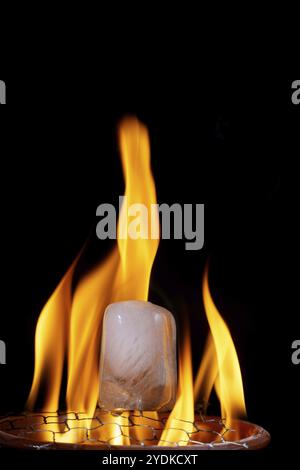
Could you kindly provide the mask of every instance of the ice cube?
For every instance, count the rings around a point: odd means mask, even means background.
[[[166,411],[172,409],[175,403],[177,384],[176,343],[176,327],[173,315],[166,309],[146,301],[124,301],[111,304],[107,308],[104,315],[101,349],[100,368],[100,405],[109,410],[116,409],[158,411]]]

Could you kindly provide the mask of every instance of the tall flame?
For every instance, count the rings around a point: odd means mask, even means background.
[[[193,432],[194,412],[193,380],[192,363],[190,337],[188,324],[187,321],[184,325],[185,334],[179,355],[179,377],[178,396],[174,408],[170,414],[158,444],[164,446],[169,446],[176,443],[180,445],[187,445],[189,438],[189,434]]]
[[[206,405],[207,404],[212,390],[217,378],[218,374],[218,364],[217,360],[216,351],[213,338],[211,333],[209,333],[206,343],[205,348],[205,353],[200,364],[196,379],[194,385],[194,393],[195,399],[199,398],[200,402]]]
[[[128,203],[122,206],[118,229],[118,244],[105,261],[82,278],[71,299],[71,287],[76,261],[72,265],[43,309],[37,324],[35,346],[35,372],[27,406],[33,409],[41,386],[47,378],[44,408],[55,411],[58,407],[64,362],[67,355],[68,374],[66,400],[68,410],[82,411],[91,417],[97,405],[99,385],[99,375],[98,368],[102,319],[105,308],[109,303],[126,299],[147,300],[151,271],[159,242],[159,236],[155,239],[146,239],[150,216],[154,231],[159,234],[158,215],[152,207],[156,202],[155,186],[150,167],[150,147],[147,129],[136,118],[127,118],[121,122],[119,132],[120,148],[126,187],[124,200]],[[140,234],[135,240],[127,236],[127,230],[130,230],[130,216],[138,220]],[[149,212],[138,214],[138,206],[134,215],[130,210],[130,205],[137,202],[143,204]],[[124,438],[117,442],[124,443]]]
[[[214,385],[221,404],[221,415],[226,419],[226,424],[230,427],[234,419],[246,415],[246,411],[242,378],[238,358],[232,338],[229,329],[216,307],[214,303],[210,292],[208,280],[208,270],[206,267],[203,280],[203,300],[206,314],[210,329],[210,333],[207,344],[205,353],[198,374],[195,384],[195,394],[201,392],[203,397],[208,398],[212,387]]]
[[[118,277],[116,281],[118,292],[118,300],[134,299],[147,301],[151,270],[159,243],[159,222],[157,206],[155,185],[150,166],[150,145],[148,132],[145,126],[141,125],[138,120],[132,118],[124,120],[119,130],[119,138],[122,162],[126,185],[124,198],[118,225],[118,246],[121,258],[121,263]],[[155,232],[156,238],[151,235]]]
[[[184,326],[184,337],[183,346],[180,351],[179,364],[179,387],[177,401],[169,417],[159,443],[163,446],[172,445],[186,445],[192,433],[197,433],[193,426],[194,416],[194,401],[200,396],[203,403],[207,403],[214,385],[221,405],[221,414],[228,427],[234,426],[234,419],[246,415],[242,378],[238,359],[234,344],[227,326],[214,304],[210,291],[208,281],[208,269],[206,268],[203,281],[203,301],[210,329],[203,357],[193,387],[192,376],[192,366],[190,342],[190,334],[187,321]],[[236,433],[230,432],[227,438],[238,439],[238,429]],[[209,425],[202,423],[200,428],[209,430]],[[200,433],[202,441],[207,435]]]
[[[71,288],[73,273],[77,260],[75,260],[65,275],[44,307],[39,317],[36,329],[35,342],[35,365],[33,381],[27,403],[27,407],[31,409],[34,407],[40,388],[45,384],[44,408],[47,410],[57,410],[59,399],[64,360],[66,355],[71,303]]]
[[[44,390],[44,410],[55,412],[59,407],[64,366],[67,363],[67,380],[66,401],[68,411],[80,411],[84,413],[82,424],[88,426],[97,406],[100,381],[98,364],[103,313],[108,304],[123,300],[147,300],[151,271],[159,243],[159,222],[155,186],[150,166],[150,144],[147,130],[136,118],[126,118],[120,123],[119,134],[120,151],[125,182],[125,193],[118,223],[118,240],[116,246],[105,260],[81,279],[72,295],[71,291],[74,272],[80,255],[75,260],[42,310],[37,324],[35,343],[35,367],[32,385],[27,404],[28,408],[33,409],[42,386]],[[203,358],[194,385],[193,381],[192,360],[189,326],[185,322],[179,354],[179,385],[176,403],[164,427],[159,429],[159,445],[187,445],[194,431],[194,401],[199,395],[206,403],[214,386],[221,404],[221,412],[229,427],[236,417],[246,415],[242,379],[236,351],[228,328],[214,304],[209,288],[207,268],[203,280],[203,301],[210,330]],[[131,439],[147,440],[147,427],[151,421],[159,419],[157,413],[151,411],[143,413],[124,411],[121,416],[104,415],[102,419],[103,425],[92,430],[93,438],[116,445],[129,445]],[[85,438],[86,429],[72,428],[72,437],[64,432],[64,424],[57,423],[57,440],[78,442],[79,438]],[[129,416],[132,423],[139,425],[135,427],[129,426]]]
[[[68,342],[68,371],[67,392],[66,397],[68,410],[72,411],[76,410],[80,410],[92,416],[96,407],[99,393],[99,377],[98,364],[99,360],[102,316],[107,305],[112,302],[112,295],[111,288],[118,269],[119,258],[117,250],[115,248],[108,258],[101,264],[85,276],[80,282],[75,291],[71,308],[70,323]]]

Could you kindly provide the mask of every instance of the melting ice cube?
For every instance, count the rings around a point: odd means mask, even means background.
[[[110,304],[104,313],[100,366],[100,405],[109,410],[116,409],[139,410],[153,410],[166,411],[172,409],[175,403],[177,383],[176,346],[176,326],[173,316],[168,310],[152,303],[143,301],[125,301]]]

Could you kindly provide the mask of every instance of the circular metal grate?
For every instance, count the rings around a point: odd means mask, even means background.
[[[172,424],[172,431],[176,430],[176,442],[171,442],[163,438],[162,434],[168,418],[168,413],[157,414],[152,412],[127,412],[117,413],[98,409],[91,419],[83,413],[76,412],[22,413],[18,415],[8,415],[0,419],[0,444],[9,447],[40,449],[78,449],[82,450],[99,449],[134,449],[153,448],[176,449],[191,448],[200,450],[213,449],[234,449],[239,450],[261,448],[268,444],[270,437],[266,430],[256,425],[240,420],[235,421],[231,429],[227,428],[221,418],[206,417],[200,413],[196,413],[194,423],[173,419]]]

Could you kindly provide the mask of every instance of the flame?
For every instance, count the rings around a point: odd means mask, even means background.
[[[184,343],[180,351],[179,362],[179,391],[176,403],[169,417],[159,443],[160,446],[181,445],[187,445],[192,433],[195,433],[195,440],[197,435],[196,430],[193,425],[194,419],[194,399],[201,398],[201,402],[207,404],[213,387],[214,386],[221,405],[221,414],[228,428],[236,427],[235,418],[246,416],[246,411],[241,373],[238,359],[234,344],[227,326],[214,304],[210,291],[208,281],[208,268],[205,269],[203,284],[203,298],[205,310],[210,329],[205,348],[204,354],[193,387],[192,374],[192,365],[189,327],[186,321],[184,328]],[[224,438],[234,440],[239,439],[239,430],[225,434]],[[207,440],[207,433],[200,431],[201,441]],[[209,424],[201,423],[201,430],[209,430]]]
[[[206,268],[203,281],[203,300],[206,314],[210,329],[210,333],[202,363],[199,370],[195,385],[195,394],[201,390],[202,396],[208,398],[213,384],[214,384],[221,406],[221,415],[225,420],[227,427],[234,426],[234,419],[240,417],[246,416],[246,411],[242,379],[238,358],[230,332],[225,322],[218,311],[214,303],[210,292],[208,280],[208,269]]]
[[[74,269],[77,262],[77,258],[71,266],[44,307],[39,317],[36,329],[35,342],[35,365],[33,381],[27,403],[27,408],[32,409],[37,399],[38,394],[41,387],[46,382],[46,387],[44,399],[44,409],[53,411],[58,409],[61,381],[64,361],[66,353],[69,322],[69,317],[71,305],[71,286]]]
[[[120,127],[119,136],[122,164],[126,182],[124,199],[119,218],[118,229],[118,244],[121,260],[120,270],[116,281],[118,292],[118,300],[134,299],[139,300],[147,300],[152,266],[159,244],[159,222],[157,206],[155,185],[150,166],[150,145],[148,132],[145,126],[141,125],[138,120],[131,118],[125,120]],[[152,237],[155,232],[156,238]]]
[[[208,402],[213,387],[218,375],[218,364],[217,360],[216,351],[213,338],[210,332],[209,333],[204,350],[205,352],[201,362],[199,368],[196,379],[194,385],[194,393],[195,399],[197,399],[206,406]]]
[[[159,224],[158,213],[155,209],[156,201],[155,186],[150,167],[150,144],[147,130],[136,118],[126,118],[120,123],[119,137],[121,156],[125,181],[125,196],[119,219],[118,230],[118,243],[106,260],[82,278],[71,298],[72,279],[77,261],[76,259],[43,309],[37,323],[35,346],[35,368],[33,381],[27,404],[28,409],[33,408],[42,385],[47,377],[44,408],[53,411],[58,410],[64,362],[67,356],[68,372],[66,399],[68,411],[81,411],[88,416],[93,416],[97,405],[99,390],[99,357],[102,319],[105,308],[110,303],[122,300],[147,300],[148,296],[150,277],[152,267],[159,243]],[[126,414],[113,423],[108,423],[98,431],[98,439],[110,438],[112,444],[125,444],[129,442],[124,431],[129,414]],[[134,222],[137,235],[136,240],[128,236]],[[146,238],[151,221],[153,233],[157,234],[156,238]],[[130,205],[138,203],[144,205],[148,212],[140,211],[137,205],[130,209]],[[78,437],[75,429],[74,442]],[[63,431],[59,425],[57,431]],[[63,432],[60,441],[64,441]],[[134,221],[129,218],[135,216]]]
[[[151,271],[159,243],[159,223],[155,185],[150,166],[150,144],[147,129],[136,118],[126,118],[120,123],[119,134],[120,153],[125,181],[125,193],[119,216],[117,244],[106,259],[81,279],[72,295],[72,280],[79,256],[75,260],[42,310],[37,324],[35,342],[35,367],[32,385],[27,404],[29,410],[34,407],[43,386],[44,392],[44,407],[54,418],[62,393],[62,379],[64,368],[67,363],[67,385],[66,394],[67,412],[82,412],[81,427],[75,426],[71,433],[65,431],[63,418],[58,419],[56,425],[56,440],[60,442],[78,442],[86,438],[86,427],[90,428],[90,437],[95,441],[107,441],[112,445],[128,445],[136,439],[145,443],[153,437],[152,433],[154,420],[157,443],[162,446],[188,444],[193,433],[197,431],[194,427],[194,401],[199,396],[206,403],[214,386],[221,404],[221,413],[230,427],[235,418],[246,415],[242,379],[236,351],[228,328],[214,304],[209,288],[207,268],[203,279],[203,301],[210,329],[203,357],[194,385],[189,325],[185,322],[179,353],[179,382],[177,399],[164,427],[159,425],[158,413],[151,411],[141,413],[125,411],[120,415],[111,414],[100,411],[101,426],[92,427],[98,400],[100,381],[98,365],[103,314],[108,304],[123,300],[148,300],[148,295]],[[204,424],[202,430],[209,429],[209,424]],[[46,433],[40,437],[47,440]]]
[[[163,429],[163,423],[159,421],[158,412],[150,412],[144,411],[142,412],[138,411],[134,411],[130,416],[131,420],[134,425],[130,429],[130,433],[133,440],[137,440],[139,442],[143,442],[146,446],[147,442],[153,444],[153,431],[155,431],[156,443],[158,443],[160,437]]]
[[[194,420],[194,407],[193,384],[192,359],[191,354],[190,334],[188,324],[185,322],[185,334],[182,346],[180,349],[179,358],[179,377],[178,396],[174,407],[168,418],[165,428],[160,438],[159,445],[164,446],[174,445],[176,443],[180,445],[187,445],[189,438],[189,434],[193,432],[194,428],[193,424]]]
[[[113,282],[118,268],[119,258],[117,250],[113,250],[109,257],[98,267],[86,275],[79,284],[74,294],[70,317],[68,365],[67,400],[67,407],[69,411],[80,410],[92,416],[96,407],[99,393],[99,376],[98,365],[100,350],[101,324],[104,311],[108,303],[112,302],[112,294],[109,289]]]

